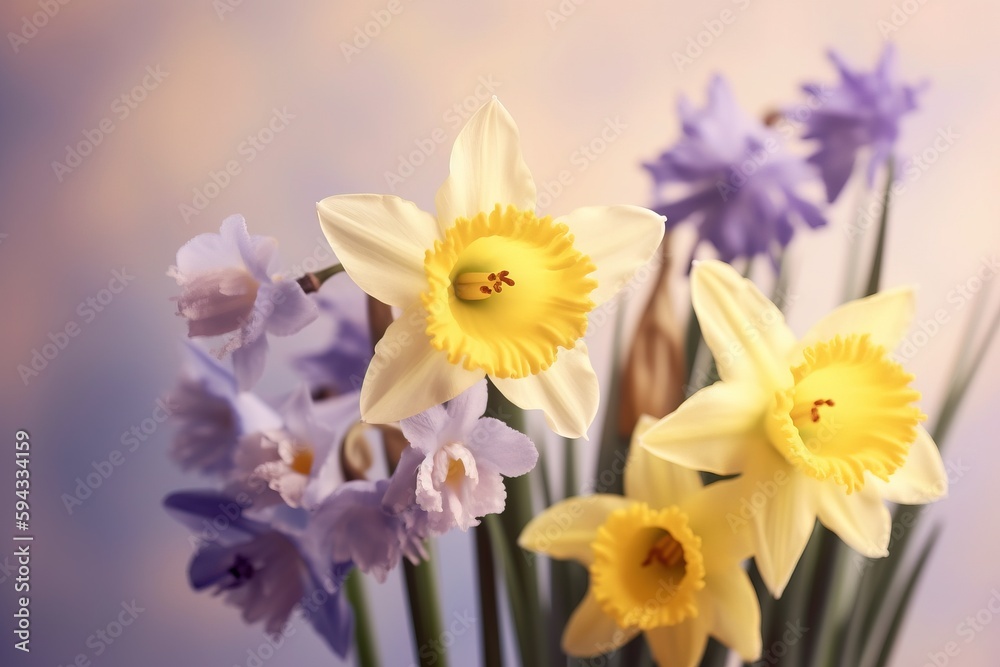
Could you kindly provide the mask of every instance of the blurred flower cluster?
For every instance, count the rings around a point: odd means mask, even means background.
[[[679,140],[644,167],[653,179],[654,206],[589,206],[556,217],[536,215],[536,191],[512,117],[494,97],[472,116],[457,138],[433,215],[394,195],[332,195],[317,205],[320,224],[340,263],[295,279],[274,274],[276,241],[251,234],[239,215],[182,246],[169,273],[180,286],[176,312],[187,321],[186,368],[171,397],[176,422],[173,460],[211,486],[169,495],[165,507],[192,530],[191,587],[211,590],[277,634],[300,612],[335,653],[365,667],[378,664],[380,626],[371,623],[359,572],[383,583],[401,562],[420,665],[448,664],[435,581],[433,538],[455,529],[474,530],[483,665],[504,665],[501,626],[511,623],[520,664],[539,666],[604,655],[616,665],[724,666],[730,649],[746,664],[759,660],[794,621],[809,631],[781,644],[788,665],[883,665],[937,533],[903,566],[910,536],[889,546],[895,505],[923,505],[946,496],[948,481],[939,448],[1000,316],[971,358],[958,366],[944,407],[930,430],[912,377],[892,355],[915,315],[915,296],[910,286],[880,290],[892,174],[902,117],[916,109],[917,88],[898,82],[891,46],[871,73],[853,70],[833,54],[840,83],[804,85],[809,101],[759,120],[742,110],[724,77],[712,78],[703,110],[681,99]],[[861,153],[868,156],[862,187],[871,188],[879,165],[888,164],[882,221],[865,287],[798,338],[784,322],[789,253],[796,231],[835,225],[824,208],[844,191]],[[585,338],[595,309],[622,293],[647,295],[636,329],[626,332],[621,312],[610,352],[616,360],[603,401]],[[303,350],[283,368],[301,381],[278,398],[256,392],[267,368],[268,336],[293,336],[317,321],[332,331],[320,349]],[[603,406],[595,487],[585,494],[576,482],[578,440],[589,434]],[[691,309],[686,322],[672,302],[673,280],[687,280]],[[852,552],[881,562],[857,577],[847,570]],[[697,239],[685,250],[670,231],[684,223],[697,227]],[[555,490],[545,460],[562,453],[562,494]],[[539,410],[550,433],[531,430],[531,410]],[[530,551],[554,559],[542,575]],[[678,275],[669,266],[675,253],[689,258]],[[507,616],[498,600],[497,581],[506,591]],[[830,590],[854,604],[832,606]]]

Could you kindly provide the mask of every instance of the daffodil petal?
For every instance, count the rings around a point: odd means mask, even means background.
[[[585,343],[579,340],[575,348],[560,350],[553,365],[540,373],[517,379],[490,378],[501,392],[512,402],[523,409],[541,409],[550,428],[557,434],[570,438],[586,437],[586,433],[596,414],[599,402],[599,387],[597,377],[591,365]]]
[[[893,350],[904,337],[913,319],[915,312],[915,297],[913,289],[908,287],[900,287],[880,292],[874,295],[846,303],[833,310],[813,326],[799,342],[797,349],[801,350],[822,341],[826,341],[838,336],[847,336],[852,334],[867,333],[871,335],[871,343],[885,347],[889,351]]]
[[[393,196],[361,194],[328,197],[316,205],[324,234],[349,276],[368,294],[389,305],[404,307],[419,300],[419,294],[426,288],[427,282],[424,270],[424,257],[427,250],[433,247],[435,241],[441,238],[434,217],[420,209],[413,203]]]
[[[702,539],[702,550],[706,571],[713,572],[736,568],[754,553],[754,533],[751,526],[752,516],[748,516],[749,510],[763,493],[756,489],[747,487],[740,479],[718,481],[705,487],[700,493],[689,496],[679,507],[688,515],[691,528]],[[765,486],[765,490],[772,488]]]
[[[712,260],[696,263],[691,275],[691,298],[706,343],[714,356],[720,377],[724,380],[754,380],[772,386],[784,386],[792,383],[787,359],[795,344],[795,337],[787,326],[780,310],[764,296],[752,281],[744,278],[728,264]]]
[[[565,628],[562,639],[562,647],[567,654],[577,657],[593,657],[616,650],[636,636],[640,630],[635,628],[629,629],[621,628],[612,617],[604,612],[593,593],[589,591],[571,616]]]
[[[712,603],[714,611],[714,621],[711,632],[718,640],[738,653],[745,663],[753,662],[760,657],[762,650],[760,605],[753,586],[746,572],[738,567],[734,567],[721,571],[706,574],[706,592]]]
[[[597,268],[593,275],[599,285],[589,296],[597,306],[613,297],[655,254],[664,234],[666,218],[647,209],[636,206],[622,205],[618,206],[592,206],[577,209],[566,215],[557,217],[555,221],[566,223],[574,237],[574,247],[593,261]],[[648,277],[655,277],[655,272],[650,270]]]
[[[640,438],[642,445],[656,456],[686,467],[722,475],[736,474],[743,471],[750,445],[759,430],[757,427],[766,405],[766,400],[757,387],[748,383],[731,382],[718,382],[699,391],[690,397],[676,410],[648,429]]]
[[[869,476],[868,481],[879,489],[883,498],[892,502],[911,505],[917,505],[935,501],[945,497],[948,492],[948,476],[937,445],[923,427],[918,426],[917,439],[911,444],[909,454],[904,464],[891,475],[888,482]]]
[[[400,317],[390,325],[376,347],[362,386],[360,400],[362,419],[370,423],[388,423],[398,421],[454,398],[484,377],[483,371],[468,371],[461,366],[449,363],[444,352],[432,347],[426,333],[426,311],[418,304],[406,309]]]
[[[859,553],[869,558],[879,558],[889,555],[887,550],[891,529],[891,516],[884,504],[878,490],[873,486],[867,484],[853,493],[847,494],[843,487],[831,481],[822,481],[816,480],[812,482],[818,488],[819,500],[817,514],[820,521],[850,547]]]
[[[629,507],[632,502],[621,496],[601,494],[575,497],[556,503],[532,519],[521,532],[517,543],[524,549],[544,554],[557,559],[574,559],[588,566],[593,560],[591,545],[599,528],[613,511]]]
[[[817,513],[818,500],[814,494],[812,479],[786,464],[784,468],[772,467],[769,475],[765,477],[754,475],[740,478],[745,488],[745,496],[750,508],[747,512],[751,515],[750,526],[754,534],[755,558],[764,583],[775,598],[780,598],[813,531]]]
[[[645,635],[655,662],[659,665],[674,667],[694,667],[699,664],[706,648],[712,614],[710,609],[700,609],[697,617],[690,618],[677,625],[662,627],[647,631]]]
[[[690,496],[702,489],[701,477],[696,470],[676,464],[655,455],[640,445],[640,437],[658,421],[649,415],[643,415],[639,420],[632,436],[629,457],[624,476],[624,488],[626,496],[633,500],[645,502],[653,509],[660,509],[674,505],[679,505]]]
[[[437,193],[435,200],[441,231],[448,230],[458,217],[472,218],[479,213],[492,211],[498,203],[505,208],[510,204],[521,210],[533,210],[535,206],[536,187],[521,152],[518,130],[511,116],[495,97],[479,109],[469,120],[457,137],[450,157],[450,174]]]

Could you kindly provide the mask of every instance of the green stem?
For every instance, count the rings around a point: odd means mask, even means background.
[[[315,272],[307,273],[298,279],[297,282],[306,294],[318,291],[321,285],[330,278],[344,271],[343,265],[337,264]]]
[[[566,626],[570,613],[574,610],[582,595],[576,580],[575,563],[566,560],[552,559],[550,565],[551,621],[553,628],[560,630]],[[562,438],[563,453],[563,476],[564,482],[561,499],[565,499],[577,494],[577,482],[575,449],[579,446],[577,439]],[[566,659],[561,650],[560,631],[550,633],[549,639],[551,660],[553,664],[558,664]]]
[[[816,611],[811,610],[810,617],[817,619],[806,627],[817,630],[813,643],[807,645],[812,654],[806,659],[805,664],[832,666],[842,650],[842,639],[847,619],[843,612],[845,595],[851,595],[856,589],[856,581],[853,587],[847,580],[851,555],[846,546],[838,540],[830,555],[833,559],[832,572],[822,595],[818,601],[810,601]]]
[[[545,663],[544,654],[545,621],[542,611],[538,582],[533,568],[534,556],[517,547],[517,540],[524,527],[534,516],[531,485],[532,475],[528,474],[519,477],[505,478],[504,482],[507,492],[506,507],[500,517],[506,543],[512,556],[511,569],[515,579],[507,581],[508,592],[517,587],[522,597],[526,623],[519,627],[518,637],[521,654],[521,664],[527,667],[539,667]],[[486,416],[499,419],[516,430],[524,433],[524,415],[522,410],[511,403],[493,384],[489,383]]]
[[[867,224],[862,224],[862,214],[867,212],[867,207],[870,203],[871,193],[870,189],[866,184],[863,189],[856,197],[857,204],[853,230],[858,230],[857,233],[848,233],[848,252],[847,265],[841,299],[842,303],[856,299],[856,289],[855,284],[859,270],[859,265],[867,230]]]
[[[432,546],[428,543],[428,558],[417,565],[404,559],[404,574],[410,610],[411,621],[416,643],[417,663],[423,667],[448,667],[447,651],[443,642],[444,636],[433,561]]]
[[[503,569],[511,615],[519,650],[522,657],[522,664],[544,664],[535,660],[535,650],[543,647],[531,644],[532,631],[530,627],[529,613],[524,597],[522,588],[519,584],[518,562],[522,559],[514,553],[515,547],[509,542],[501,521],[501,515],[491,514],[484,517],[483,522],[489,531],[491,542],[495,549],[495,553],[499,553]]]
[[[685,381],[687,385],[686,395],[693,394],[695,390],[694,372],[696,367],[698,354],[702,343],[702,335],[700,325],[693,304],[690,310],[687,330],[685,338],[685,356],[686,362]]]
[[[760,607],[761,621],[761,634],[764,650],[768,648],[766,641],[771,635],[771,624],[775,617],[774,611],[776,602],[767,589],[764,583],[754,560],[750,560],[747,566],[747,572],[755,590]]]
[[[576,449],[579,445],[577,439],[568,438],[564,438],[563,443],[565,448],[564,457],[564,486],[563,499],[577,495],[578,483],[577,479],[576,458]]]
[[[623,336],[625,307],[621,306],[617,311],[612,343],[612,359],[609,391],[604,395],[607,397],[604,415],[595,479],[599,481],[604,471],[615,471],[615,460],[622,460],[621,470],[627,457],[629,441],[619,433],[618,418],[621,402],[621,388],[622,364],[618,351],[622,348],[621,343]],[[601,493],[616,494],[623,494],[623,479],[621,475],[614,475],[610,485],[601,484],[593,490]]]
[[[782,612],[780,618],[775,617],[768,627],[770,634],[766,635],[765,650],[769,650],[785,631],[787,622],[806,619],[805,624],[812,629],[816,629],[815,625],[808,620],[811,609],[811,604],[815,599],[818,580],[816,576],[817,569],[820,564],[824,533],[819,525],[816,525],[810,538],[779,603],[773,606]],[[813,664],[801,657],[808,652],[810,643],[814,643],[815,636],[809,634],[800,641],[788,647],[789,652],[786,658],[790,664]]]
[[[866,289],[865,296],[869,296],[878,292],[880,283],[887,233],[892,187],[894,182],[895,162],[894,157],[890,156],[887,161],[886,185],[883,196],[883,205],[880,217],[878,235],[870,273]]]
[[[475,530],[480,606],[480,611],[483,622],[483,667],[502,667],[502,658],[495,567],[491,542],[487,526],[479,525]]]
[[[442,642],[443,637],[441,615],[433,564],[433,545],[428,541],[426,545],[428,558],[417,565],[403,559],[404,576],[418,662],[423,667],[447,667],[446,648]],[[368,324],[373,348],[381,340],[392,320],[392,314],[389,306],[370,296],[367,300]],[[386,458],[390,477],[394,471],[395,466],[386,440]],[[323,271],[332,275],[337,272],[332,267]]]
[[[359,570],[353,569],[346,581],[346,594],[354,612],[354,624],[355,654],[358,667],[377,667],[380,663],[371,622],[361,574]]]
[[[728,648],[720,643],[715,639],[710,637],[706,646],[705,652],[700,663],[700,667],[724,667],[727,661],[729,654]]]
[[[620,663],[622,667],[639,667],[642,663],[646,643],[644,636],[640,634],[622,647],[619,652]]]
[[[549,471],[549,456],[550,452],[548,446],[539,446],[539,444],[546,442],[544,436],[539,437],[539,433],[529,434],[530,439],[535,443],[538,452],[537,473],[535,473],[539,479],[544,507],[550,507],[554,501]]]

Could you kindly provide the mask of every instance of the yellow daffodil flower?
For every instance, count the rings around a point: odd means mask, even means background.
[[[615,295],[635,271],[651,259],[664,233],[664,217],[637,206],[586,207],[557,218],[535,216],[536,187],[521,154],[518,129],[496,97],[475,113],[457,137],[450,159],[450,175],[436,195],[437,218],[408,201],[389,195],[348,195],[328,197],[317,205],[323,231],[347,273],[369,295],[403,311],[377,346],[362,387],[360,408],[365,422],[384,423],[406,418],[451,399],[487,376],[510,401],[524,409],[542,409],[551,428],[565,437],[582,437],[595,416],[599,399],[598,383],[582,339],[590,310]]]
[[[937,446],[919,423],[926,418],[916,405],[921,395],[910,386],[913,379],[888,354],[902,340],[916,309],[912,289],[898,288],[845,304],[830,313],[797,342],[780,312],[756,287],[724,262],[700,262],[691,272],[692,301],[707,344],[715,358],[721,381],[701,390],[644,434],[641,442],[651,453],[677,464],[722,475],[740,474],[744,492],[739,511],[728,516],[731,525],[750,524],[754,535],[756,562],[771,594],[780,597],[818,519],[853,549],[872,558],[886,556],[892,521],[883,501],[920,505],[946,495],[947,476]]]
[[[557,558],[577,560],[590,570],[590,588],[568,622],[562,638],[563,651],[576,657],[591,657],[615,651],[643,631],[657,664],[673,667],[693,667],[701,661],[709,635],[735,650],[748,663],[761,654],[760,609],[753,587],[741,564],[753,551],[749,529],[732,529],[723,518],[737,507],[740,485],[726,481],[703,488],[698,472],[655,458],[633,441],[624,480],[625,496],[599,494],[567,499],[548,508],[525,527],[518,541],[521,547]],[[652,425],[655,420],[645,415],[636,428],[635,435]]]

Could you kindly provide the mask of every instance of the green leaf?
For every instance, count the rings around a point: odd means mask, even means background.
[[[515,632],[523,664],[542,664],[535,662],[535,655],[540,646],[531,644],[531,640],[534,634],[530,628],[531,620],[527,611],[525,597],[518,581],[519,576],[514,554],[506,538],[505,532],[498,515],[490,514],[483,518],[496,553],[500,555],[507,590],[511,616],[514,622]]]
[[[408,560],[403,561],[405,581],[412,625],[416,642],[417,661],[423,667],[448,667],[447,650],[442,640],[444,636],[434,568],[432,545],[427,543],[428,558],[416,566]]]
[[[354,650],[358,667],[378,667],[380,662],[375,641],[362,579],[361,572],[355,568],[350,572],[345,583],[345,591],[354,613],[354,637],[355,641]]]
[[[885,667],[909,608],[909,603],[914,591],[940,535],[940,526],[936,526],[925,542],[916,562],[911,569],[892,615],[889,627],[881,643],[881,649],[873,667]]]
[[[961,355],[956,363],[953,380],[932,433],[934,439],[940,447],[949,431],[963,399],[975,377],[981,367],[991,344],[1000,328],[1000,307],[998,307],[979,346],[967,361]],[[972,349],[971,339],[978,318],[972,317],[969,322],[963,348]]]
[[[502,667],[502,645],[500,631],[499,615],[493,550],[488,528],[481,524],[475,528],[475,532],[480,609],[482,618],[483,636],[482,651],[484,667]]]
[[[886,242],[892,188],[895,170],[895,158],[891,155],[887,161],[886,185],[883,195],[883,205],[881,213],[877,240],[868,282],[864,296],[870,296],[878,292],[879,288]]]

